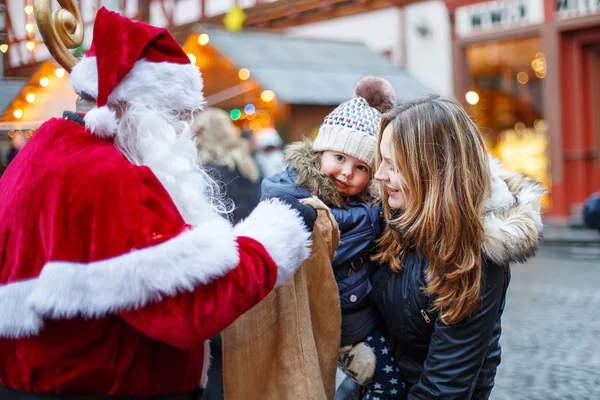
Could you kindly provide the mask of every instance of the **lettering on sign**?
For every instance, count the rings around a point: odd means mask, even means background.
[[[596,14],[600,12],[600,0],[556,0],[556,6],[555,15],[557,19],[562,19],[586,16],[587,15]]]
[[[468,6],[457,8],[455,14],[455,24],[457,36],[462,37],[467,37],[502,30],[507,30],[544,23],[544,15],[543,0],[507,0],[505,1],[495,1],[480,3]]]

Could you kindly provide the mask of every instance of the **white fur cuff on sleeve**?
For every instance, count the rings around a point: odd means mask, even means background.
[[[191,292],[198,287],[218,279],[237,267],[239,263],[239,252],[233,228],[229,222],[221,218],[215,218],[162,243],[129,252],[120,256],[89,263],[82,263],[59,261],[51,261],[44,266],[35,286],[27,298],[27,303],[39,314],[48,318],[71,318],[79,315],[88,318],[98,318],[110,313],[140,308],[151,302],[183,292]]]
[[[237,236],[245,236],[253,238],[262,244],[278,266],[278,272],[276,286],[280,285],[293,275],[302,262],[310,256],[311,236],[299,214],[288,205],[282,203],[275,199],[260,202],[250,216],[235,227],[234,231]]]
[[[27,298],[37,283],[37,279],[28,279],[30,280],[17,281],[4,285],[0,285],[0,303],[2,307],[0,314],[0,338],[17,338],[31,336],[39,333],[43,326],[43,319],[30,307],[26,303]]]

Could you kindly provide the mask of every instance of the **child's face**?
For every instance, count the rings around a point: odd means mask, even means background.
[[[356,196],[362,192],[369,181],[371,173],[370,167],[365,163],[352,156],[347,155],[339,152],[331,151],[324,151],[320,154],[321,164],[320,171],[328,176],[332,177],[340,195],[347,196]]]

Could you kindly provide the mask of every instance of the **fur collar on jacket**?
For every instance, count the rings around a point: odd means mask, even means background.
[[[483,217],[484,237],[482,248],[484,255],[496,264],[503,264],[513,262],[523,262],[535,255],[543,228],[540,205],[541,198],[545,193],[540,183],[523,174],[505,170],[499,161],[490,156],[490,170],[492,178],[491,196],[485,204]],[[312,150],[312,140],[306,140],[288,145],[285,150],[285,161],[299,174],[295,184],[305,187],[328,206],[343,208],[347,206],[349,200],[340,196],[331,178],[320,172],[319,154]],[[371,195],[375,193],[371,184]]]
[[[318,153],[312,149],[313,140],[305,139],[302,141],[295,142],[287,146],[284,151],[286,163],[298,174],[295,184],[306,188],[315,196],[325,203],[327,206],[339,208],[346,208],[351,200],[351,198],[341,196],[338,191],[333,180],[327,175],[320,171],[320,161]],[[366,194],[367,198],[374,198],[373,184]]]
[[[523,174],[505,170],[498,160],[490,157],[490,169],[492,177],[492,194],[485,205],[483,220],[484,230],[483,253],[492,261],[499,264],[514,262],[523,262],[530,258],[536,253],[543,228],[541,216],[540,200],[545,193],[540,183]]]

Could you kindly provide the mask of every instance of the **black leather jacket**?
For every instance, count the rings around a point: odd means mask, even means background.
[[[403,265],[404,269],[398,273],[391,272],[387,267],[383,267],[373,275],[372,301],[382,315],[391,339],[395,358],[409,390],[408,399],[487,399],[493,386],[496,369],[500,361],[500,349],[501,317],[504,307],[507,288],[510,280],[510,270],[508,265],[498,265],[486,260],[483,267],[484,277],[481,308],[473,315],[457,325],[445,325],[439,320],[437,312],[431,311],[432,297],[423,293],[422,288],[426,286],[425,273],[428,265],[427,260],[415,253],[407,255]]]
[[[432,298],[421,291],[426,285],[425,273],[428,267],[428,260],[416,253],[408,254],[403,262],[403,270],[395,274],[387,267],[380,267],[372,277],[372,301],[383,317],[383,321],[391,338],[396,361],[408,387],[408,399],[453,399],[468,400],[489,398],[500,359],[501,316],[503,312],[507,290],[510,280],[509,264],[525,261],[534,255],[542,231],[540,199],[544,192],[539,184],[524,175],[504,170],[500,164],[491,158],[492,191],[490,198],[486,201],[482,217],[483,235],[481,247],[482,255],[482,294],[480,308],[472,315],[460,323],[448,326],[440,321],[436,312],[431,312]]]

